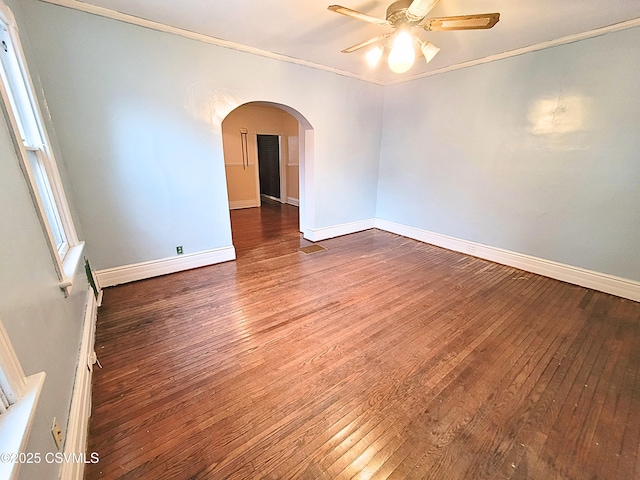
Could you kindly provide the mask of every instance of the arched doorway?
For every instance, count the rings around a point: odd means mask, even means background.
[[[310,201],[313,197],[313,129],[305,117],[290,107],[269,102],[250,102],[239,106],[226,115],[221,124],[227,189],[231,216],[233,242],[238,256],[242,257],[247,245],[237,228],[253,229],[253,240],[257,241],[279,235],[292,239],[291,228],[295,228],[296,239],[300,239],[299,231],[304,234],[311,224],[313,205]],[[269,160],[268,154],[277,156],[275,161]],[[267,184],[275,185],[276,189],[269,189]],[[265,181],[265,175],[272,177]],[[256,250],[261,245],[253,245]],[[291,223],[295,219],[295,227]]]

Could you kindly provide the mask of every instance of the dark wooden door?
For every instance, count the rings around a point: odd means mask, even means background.
[[[279,135],[257,135],[258,156],[260,187],[260,193],[274,198],[280,199],[280,168],[279,161],[280,157],[279,146]]]

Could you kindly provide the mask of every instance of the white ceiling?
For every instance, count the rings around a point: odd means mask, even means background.
[[[331,4],[339,4],[381,18],[385,17],[387,7],[393,0],[186,0],[84,0],[87,3],[183,29],[359,75],[385,83],[400,78],[383,64],[372,70],[364,61],[364,50],[349,54],[339,53],[342,49],[390,30],[340,15],[326,9]],[[430,13],[429,17],[497,12],[501,14],[499,23],[491,30],[446,32],[424,32],[422,38],[441,47],[441,51],[428,66],[421,58],[404,77],[409,77],[469,61],[589,31],[640,17],[640,0],[516,0],[441,0]]]

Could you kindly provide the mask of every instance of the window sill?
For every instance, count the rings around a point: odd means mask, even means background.
[[[62,280],[59,283],[60,288],[64,291],[66,297],[71,293],[76,274],[83,254],[85,243],[81,242],[69,249],[62,264],[63,276]]]
[[[17,478],[20,465],[18,455],[25,452],[30,430],[35,414],[36,408],[45,378],[45,373],[41,372],[27,377],[24,395],[5,412],[0,417],[0,454],[7,458],[0,462],[0,480],[9,480]]]

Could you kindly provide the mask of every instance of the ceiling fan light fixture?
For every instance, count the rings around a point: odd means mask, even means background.
[[[393,46],[388,57],[388,64],[390,69],[395,73],[403,73],[409,70],[412,66],[415,60],[415,51],[413,43],[414,39],[409,32],[401,31],[397,35],[393,42]]]
[[[390,69],[395,73],[400,74],[407,72],[414,64],[416,55],[422,54],[428,64],[438,53],[441,49],[428,42],[423,42],[421,38],[411,34],[420,31],[428,31],[486,30],[493,27],[500,20],[500,12],[440,17],[427,17],[428,13],[435,7],[439,0],[393,0],[386,10],[386,20],[338,5],[332,5],[327,8],[334,12],[372,24],[385,27],[390,27],[392,31],[369,39],[342,50],[342,53],[351,53],[373,45],[378,45],[366,54],[366,60],[372,68],[377,66],[385,52],[389,51],[386,60]],[[384,46],[379,46],[384,42]],[[387,42],[390,37],[391,41]]]
[[[366,53],[365,56],[367,62],[372,68],[377,66],[383,54],[383,48],[380,46],[375,46]]]
[[[437,55],[440,50],[440,48],[436,46],[429,42],[422,42],[421,46],[421,50],[425,58],[426,62],[427,63],[428,63]]]

